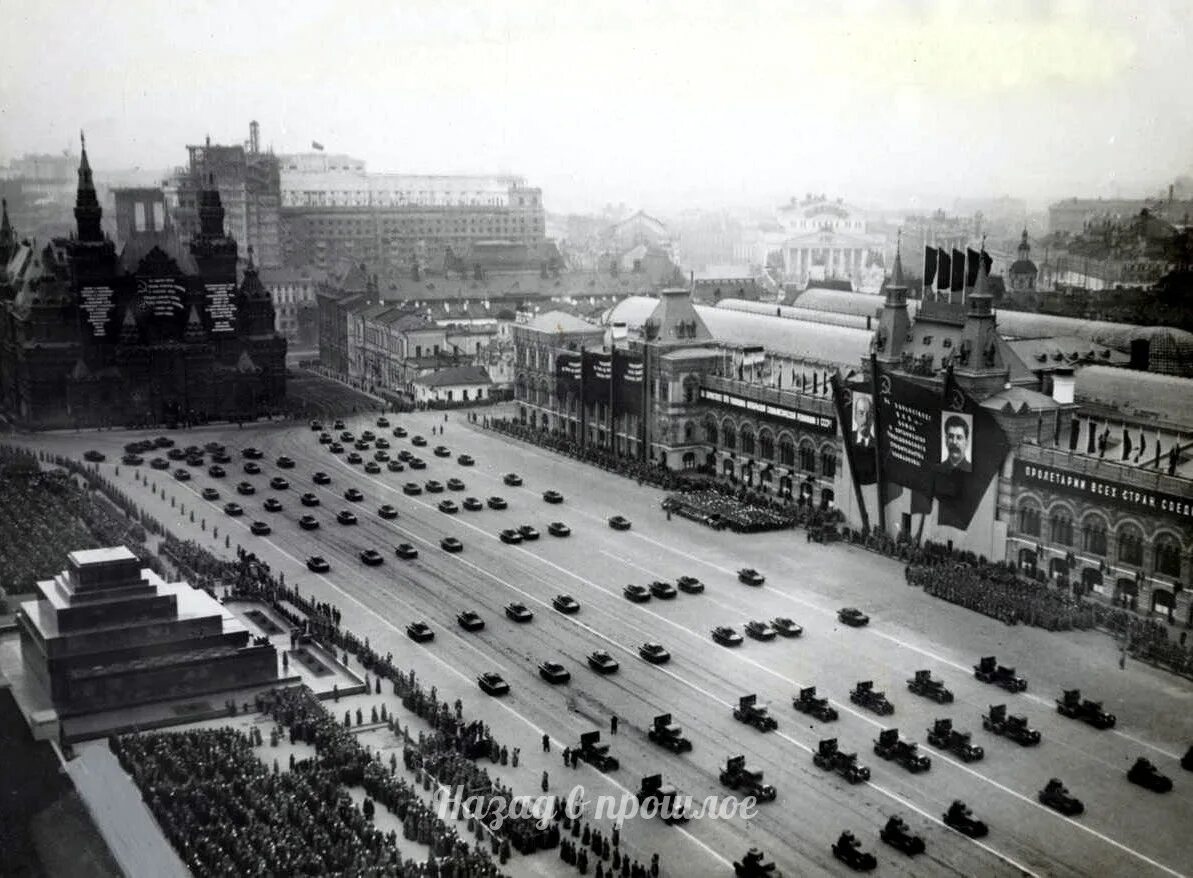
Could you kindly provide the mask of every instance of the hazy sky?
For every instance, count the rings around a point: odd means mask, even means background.
[[[254,117],[276,152],[309,150],[311,140],[367,160],[371,170],[432,173],[503,171],[520,173],[544,188],[548,210],[584,209],[619,201],[660,211],[681,207],[776,203],[792,194],[819,191],[866,203],[909,199],[950,206],[954,196],[1013,194],[1037,203],[1066,194],[1134,194],[1193,170],[1193,1],[849,3],[559,0],[263,2],[5,0],[0,35],[0,161],[30,151],[77,149],[77,130],[85,127],[94,166],[164,168],[186,162],[185,143],[240,142]]]

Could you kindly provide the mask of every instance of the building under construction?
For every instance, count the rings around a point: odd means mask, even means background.
[[[199,230],[199,200],[202,190],[217,189],[226,213],[227,233],[242,244],[242,255],[251,247],[258,266],[269,268],[281,266],[281,250],[279,237],[280,175],[278,158],[271,151],[261,152],[258,122],[252,121],[248,141],[239,145],[212,145],[209,137],[203,146],[188,145],[189,165],[175,169],[174,177],[165,184],[173,223],[185,244]]]

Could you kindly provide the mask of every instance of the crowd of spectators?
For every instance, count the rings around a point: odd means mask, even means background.
[[[487,838],[492,852],[504,861],[511,848],[526,854],[560,845],[562,858],[586,874],[589,862],[576,843],[564,840],[559,825],[577,837],[590,835],[589,828],[566,818],[561,808],[555,816],[555,825],[544,830],[530,817],[510,819],[509,800],[515,793],[495,779],[476,761],[487,758],[493,763],[508,764],[510,748],[497,742],[483,722],[466,720],[459,699],[451,705],[439,697],[437,688],[420,686],[413,671],[402,671],[394,662],[392,653],[381,655],[371,645],[340,625],[340,612],[334,605],[305,596],[273,575],[268,565],[241,549],[235,566],[229,598],[264,601],[304,633],[316,638],[327,647],[356,657],[363,668],[388,681],[406,709],[422,718],[433,730],[412,740],[407,729],[402,760],[408,769],[418,772],[425,788],[435,783],[481,797],[487,802],[504,799],[504,808],[490,807],[486,814],[507,814],[500,827],[487,825],[484,819],[468,822],[479,841]],[[263,699],[259,706],[297,735],[323,750],[323,741],[344,739],[347,727],[335,722],[306,690],[292,689]],[[606,839],[597,859],[603,855],[610,878],[618,871],[628,878],[641,878],[658,873],[658,858],[654,858],[649,868],[621,852],[615,832],[611,850]],[[383,802],[399,793],[372,785],[376,768],[367,767],[362,775],[368,794]],[[432,822],[424,832],[417,817],[410,829],[417,838],[434,828]],[[195,545],[193,558],[201,558],[208,550]],[[390,717],[390,725],[400,731],[400,720]],[[518,748],[514,748],[513,764],[516,768]]]
[[[258,697],[258,708],[288,730],[293,739],[314,745],[318,767],[333,772],[339,783],[349,786],[361,786],[370,798],[392,812],[403,824],[405,838],[430,846],[432,857],[438,858],[438,874],[464,876],[497,874],[488,852],[481,846],[470,846],[454,828],[441,820],[412,784],[396,775],[396,761],[387,766],[374,757],[345,726],[339,724],[306,687],[297,687],[273,691]],[[405,745],[403,760],[408,770],[422,771],[414,760],[435,759],[441,774],[465,786],[479,786],[466,778],[462,767],[450,772],[443,767],[444,753],[459,753],[447,748],[446,739],[420,734],[416,745],[412,740]],[[480,770],[471,762],[466,763],[475,776]],[[492,845],[491,853],[498,854],[502,845]],[[430,789],[428,771],[422,787]]]
[[[157,560],[145,545],[146,533],[132,501],[96,473],[76,461],[43,453],[36,455],[22,448],[0,445],[0,547],[0,587],[7,593],[31,592],[36,582],[50,578],[64,569],[68,552],[114,545],[127,545],[146,565],[158,570]]]
[[[645,484],[671,491],[677,490],[683,485],[683,479],[678,473],[660,465],[620,457],[607,448],[584,445],[562,434],[522,424],[510,419],[496,418],[483,418],[480,423],[484,428],[493,430],[516,439],[545,448]]]
[[[914,553],[905,571],[907,583],[924,588],[925,593],[981,613],[1010,625],[1024,624],[1056,631],[1102,629],[1122,641],[1125,654],[1184,675],[1193,676],[1193,652],[1186,647],[1184,634],[1177,642],[1169,637],[1170,627],[1159,620],[1146,618],[1126,607],[1078,594],[1072,587],[1024,577],[1008,562],[991,563],[982,559],[950,552],[943,546],[928,544]]]
[[[109,744],[123,768],[133,777],[154,817],[193,875],[317,875],[338,874],[490,876],[498,874],[491,862],[475,865],[438,839],[428,837],[436,854],[447,849],[447,858],[433,872],[402,856],[395,832],[383,833],[374,826],[366,808],[357,807],[348,793],[345,776],[362,769],[351,761],[360,744],[349,733],[336,740],[322,736],[323,749],[312,759],[298,761],[289,772],[271,771],[255,755],[250,738],[236,729],[220,729],[112,737]]]

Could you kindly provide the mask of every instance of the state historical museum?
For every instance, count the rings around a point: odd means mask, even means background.
[[[0,233],[0,410],[17,423],[37,428],[200,422],[209,419],[250,419],[280,404],[285,398],[285,339],[275,332],[274,307],[253,266],[251,247],[242,279],[237,276],[238,244],[224,231],[224,210],[214,187],[200,193],[199,230],[185,247],[168,223],[134,230],[119,248],[101,231],[101,211],[84,143],[79,169],[76,207],[77,235],[44,244],[17,240],[4,211]]]

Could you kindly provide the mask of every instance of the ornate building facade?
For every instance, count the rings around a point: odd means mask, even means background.
[[[822,508],[835,506],[850,528],[879,530],[901,541],[929,540],[1014,564],[1026,576],[1080,589],[1167,619],[1193,624],[1193,380],[1124,367],[1122,356],[1086,366],[1066,357],[1062,369],[1044,370],[1035,354],[1004,336],[1016,324],[998,325],[984,267],[965,303],[922,301],[913,315],[899,258],[875,313],[871,357],[840,344],[834,365],[805,340],[837,328],[782,316],[751,315],[747,328],[713,321],[719,310],[693,306],[686,290],[664,291],[643,320],[633,319],[639,303],[628,301],[610,311],[603,327],[551,312],[514,329],[516,417],[523,423],[631,459],[705,473]],[[836,371],[842,393],[836,401],[817,372]],[[950,443],[964,446],[954,460]]]
[[[7,256],[0,277],[0,406],[12,420],[36,428],[192,421],[215,417],[252,417],[281,403],[285,396],[285,340],[275,332],[273,303],[258,277],[250,251],[242,278],[237,274],[238,244],[224,230],[224,210],[217,190],[208,188],[199,195],[199,228],[184,247],[176,230],[167,225],[133,232],[120,248],[100,230],[101,213],[85,146],[78,171],[74,235],[41,245],[7,234]]]

